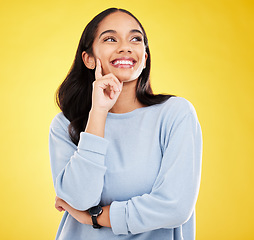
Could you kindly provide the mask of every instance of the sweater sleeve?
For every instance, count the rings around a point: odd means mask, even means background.
[[[160,170],[152,189],[151,193],[134,197],[127,201],[113,201],[110,208],[110,218],[113,234],[127,234],[129,233],[136,234],[161,228],[175,228],[185,223],[191,216],[194,210],[198,194],[200,184],[202,149],[202,135],[200,126],[195,112],[189,112],[179,119],[168,131]]]
[[[60,126],[54,126],[57,124],[51,124],[49,138],[49,148],[51,167],[56,195],[67,202],[72,207],[79,210],[86,210],[91,207],[99,204],[104,183],[104,176],[107,168],[104,165],[104,160],[108,145],[108,141],[105,139],[88,133],[82,132],[80,135],[80,140],[77,147],[74,145],[70,139],[67,130]]]

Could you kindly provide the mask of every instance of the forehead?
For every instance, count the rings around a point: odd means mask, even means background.
[[[142,30],[139,25],[137,21],[131,16],[126,13],[122,12],[118,11],[120,12],[115,12],[109,15],[103,19],[100,23],[98,27],[97,34],[98,35],[102,32],[106,30],[114,30],[118,32],[124,32],[122,31],[128,32],[133,29],[137,29],[141,31],[142,33]]]

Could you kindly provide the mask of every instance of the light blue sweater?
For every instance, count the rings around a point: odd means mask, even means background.
[[[93,229],[90,225],[81,224],[65,211],[57,233],[56,240],[79,240],[83,239],[94,240],[112,239],[165,240],[190,240],[195,239],[195,205],[197,200],[200,184],[202,149],[202,139],[201,130],[195,110],[191,103],[180,97],[172,97],[164,103],[137,109],[131,112],[120,114],[108,113],[105,128],[105,137],[103,138],[84,132],[80,133],[80,140],[78,146],[71,142],[68,133],[69,122],[61,112],[53,119],[50,128],[49,146],[52,172],[55,190],[57,195],[73,207],[80,210],[86,210],[93,206],[100,204],[103,206],[111,204],[110,211],[110,219],[112,228]]]

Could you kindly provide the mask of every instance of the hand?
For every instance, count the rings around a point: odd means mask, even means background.
[[[82,211],[75,209],[72,207],[67,203],[63,200],[57,196],[56,195],[55,202],[55,208],[59,211],[65,211],[65,210],[74,218],[78,221],[83,224],[87,224],[92,225],[92,222],[90,214],[86,211]]]
[[[92,109],[95,109],[104,111],[108,112],[113,106],[117,100],[122,90],[123,83],[118,80],[115,75],[112,74],[112,73],[102,76],[102,70],[101,63],[99,59],[97,59],[97,63],[95,73],[95,80],[93,84],[92,105]]]
[[[56,195],[55,202],[55,208],[60,212],[65,211],[65,210],[62,206],[64,201],[57,196]]]

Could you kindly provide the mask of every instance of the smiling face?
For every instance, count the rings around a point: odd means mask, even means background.
[[[102,70],[103,76],[107,74],[112,73],[121,81],[130,81],[137,80],[144,68],[147,57],[145,49],[144,39],[142,30],[136,20],[129,15],[125,13],[119,11],[111,14],[104,18],[99,25],[93,44],[93,57],[86,58],[86,62],[90,62],[94,61],[98,58],[100,59],[102,66]]]

